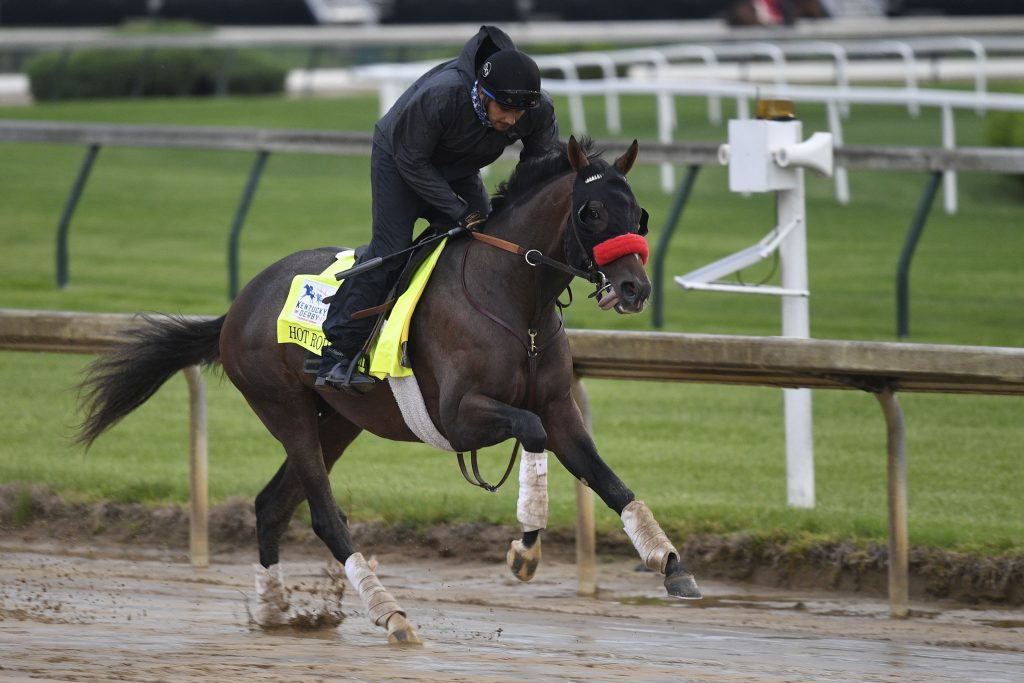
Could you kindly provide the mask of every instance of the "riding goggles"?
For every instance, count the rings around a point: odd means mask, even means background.
[[[497,91],[497,95],[491,92],[481,84],[480,88],[487,97],[495,102],[504,109],[509,110],[523,110],[534,109],[540,106],[541,95],[538,91],[522,90],[503,90]]]

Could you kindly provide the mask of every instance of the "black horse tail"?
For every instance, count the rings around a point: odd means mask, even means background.
[[[100,435],[146,401],[176,372],[191,365],[211,365],[219,361],[219,339],[225,316],[212,320],[191,320],[184,317],[142,315],[145,325],[124,332],[130,340],[99,357],[88,366],[85,378],[78,388],[83,399],[85,417],[74,440],[88,448]]]

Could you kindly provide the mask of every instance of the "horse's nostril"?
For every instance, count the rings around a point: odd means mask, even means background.
[[[637,296],[637,288],[634,282],[628,281],[621,283],[619,290],[620,298],[626,302],[631,302],[635,300]]]

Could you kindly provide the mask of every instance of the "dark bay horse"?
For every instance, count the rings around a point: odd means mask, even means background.
[[[572,359],[555,300],[577,273],[602,287],[601,306],[629,314],[642,310],[652,290],[646,272],[646,218],[625,177],[638,156],[637,142],[611,164],[571,137],[561,153],[520,165],[498,192],[483,235],[454,240],[445,248],[412,319],[409,352],[427,424],[455,451],[465,452],[517,438],[523,445],[517,515],[524,532],[507,553],[509,566],[520,580],[531,579],[540,557],[540,532],[547,524],[546,449],[622,518],[625,530],[648,568],[663,574],[669,595],[700,598],[696,583],[650,511],[601,459],[571,394]],[[79,439],[86,445],[151,396],[163,382],[184,366],[218,363],[286,452],[286,460],[255,501],[259,555],[257,620],[264,624],[284,623],[289,609],[279,563],[279,541],[295,509],[304,498],[309,504],[313,529],[341,565],[375,624],[387,628],[390,642],[419,642],[405,614],[352,543],[345,516],[334,499],[327,473],[361,430],[398,442],[426,440],[397,405],[398,390],[388,380],[360,397],[313,388],[313,376],[303,371],[305,349],[276,342],[276,318],[294,275],[320,272],[331,263],[338,249],[326,248],[292,254],[259,273],[238,295],[223,318],[201,323],[178,318],[148,318],[123,345],[94,362],[84,383],[87,408]]]

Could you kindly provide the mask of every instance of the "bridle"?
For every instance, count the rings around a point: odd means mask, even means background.
[[[573,239],[584,256],[585,270],[545,255],[538,249],[524,247],[513,242],[475,231],[468,233],[477,241],[522,257],[528,265],[534,268],[544,266],[585,280],[595,285],[596,289],[589,297],[598,299],[613,286],[599,267],[629,253],[637,253],[646,264],[648,249],[643,236],[646,232],[647,212],[642,209],[640,230],[636,233],[624,233],[600,242],[591,250],[586,249],[579,235],[581,228],[579,217],[587,204],[585,200],[577,210],[571,210],[567,222],[564,252],[569,255],[569,240]],[[561,317],[555,334],[538,348],[536,343],[537,331],[536,319],[530,321],[527,332],[527,341],[510,325],[476,301],[466,283],[466,263],[470,249],[463,251],[461,279],[465,297],[477,311],[503,328],[526,348],[527,356],[527,391],[526,410],[533,411],[535,402],[536,370],[539,354],[558,338],[556,332],[562,329]],[[472,479],[469,474],[462,451],[457,454],[459,468],[468,483],[494,493],[506,482],[513,468],[521,442],[517,439],[513,447],[507,468],[497,484],[490,484],[480,476],[476,449],[471,452]],[[534,313],[548,308],[549,302]]]
[[[523,257],[526,263],[532,267],[545,266],[585,280],[601,287],[606,286],[607,278],[594,264],[592,260],[588,260],[587,271],[545,255],[538,249],[524,247],[513,242],[479,232],[470,232],[471,237],[486,244]]]

